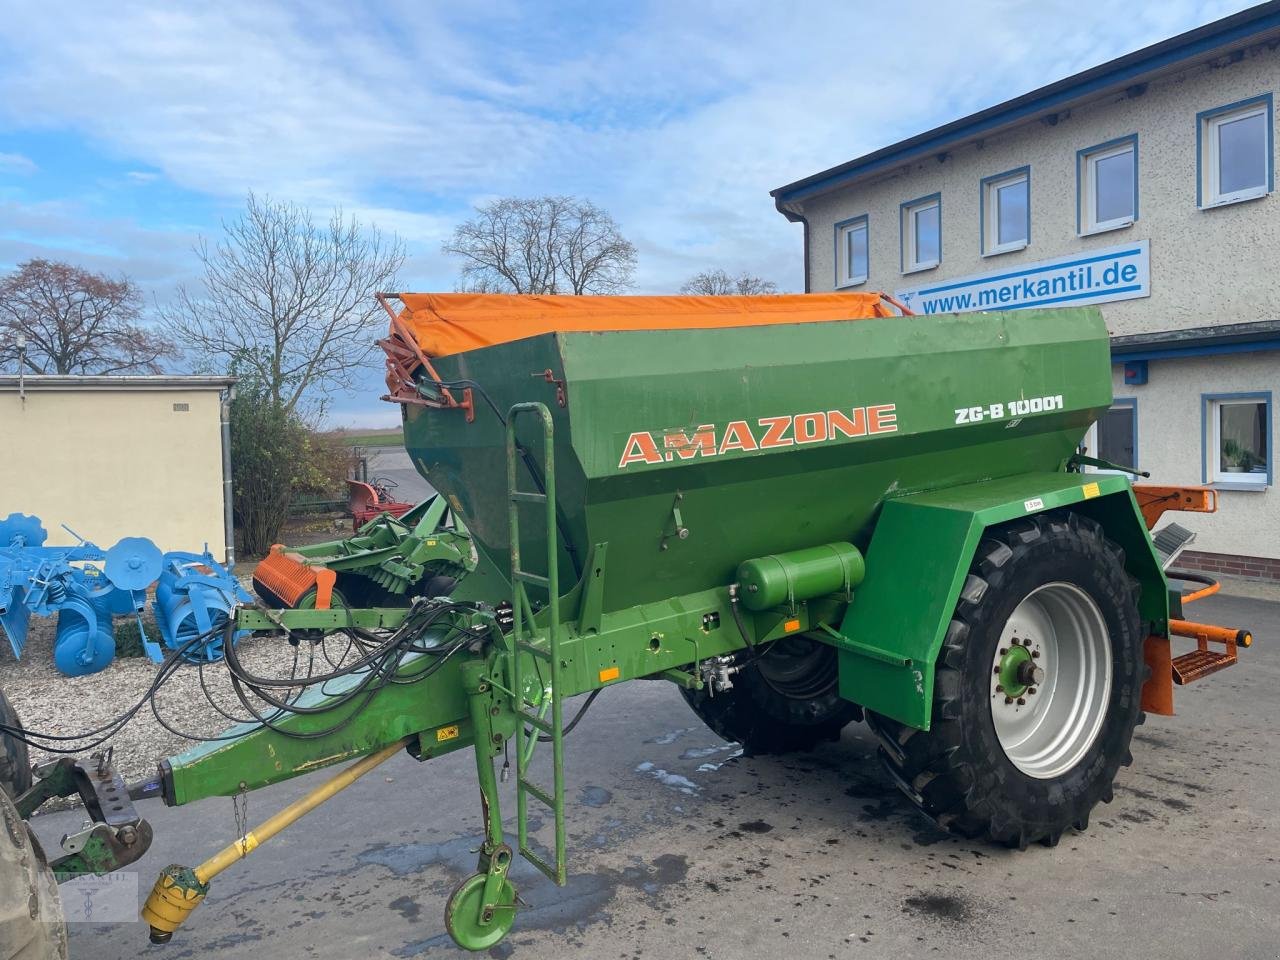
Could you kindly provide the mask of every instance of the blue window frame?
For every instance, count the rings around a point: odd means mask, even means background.
[[[1077,190],[1076,228],[1079,235],[1087,235],[1130,226],[1139,218],[1138,135],[1132,134],[1077,150],[1076,186]]]
[[[1274,128],[1272,95],[1268,93],[1197,113],[1197,205],[1203,209],[1254,199],[1274,191]]]
[[[1272,391],[1249,392],[1208,394],[1201,394],[1202,421],[1201,425],[1202,469],[1203,481],[1225,489],[1262,490],[1273,483],[1273,460]]]
[[[1024,166],[984,178],[980,181],[980,223],[981,255],[988,256],[1024,249],[1030,243],[1031,221],[1030,204],[1031,166]]]
[[[900,268],[903,274],[930,269],[940,265],[942,258],[942,202],[940,192],[904,202],[900,206],[900,231],[901,235]]]
[[[835,272],[834,285],[837,289],[864,284],[869,276],[869,217],[865,214],[837,222],[834,227],[835,245]]]

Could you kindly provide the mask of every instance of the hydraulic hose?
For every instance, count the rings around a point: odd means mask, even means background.
[[[1189,571],[1171,569],[1165,572],[1167,577],[1190,582],[1205,584],[1206,586],[1198,590],[1182,594],[1180,599],[1184,605],[1217,593],[1221,586],[1218,581],[1205,575]]]

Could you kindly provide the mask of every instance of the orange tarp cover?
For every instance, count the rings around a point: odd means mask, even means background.
[[[900,315],[898,310],[876,292],[755,296],[605,296],[400,293],[403,308],[398,318],[413,334],[426,356],[438,357],[551,332],[574,332],[716,328],[862,319]]]

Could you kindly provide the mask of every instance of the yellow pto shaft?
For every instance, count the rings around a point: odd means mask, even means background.
[[[266,841],[403,749],[414,738],[405,738],[357,761],[298,800],[290,804],[268,819],[257,828],[248,832],[193,869],[176,864],[168,866],[162,872],[141,911],[141,917],[150,925],[150,938],[153,943],[166,943],[205,896],[213,878]]]

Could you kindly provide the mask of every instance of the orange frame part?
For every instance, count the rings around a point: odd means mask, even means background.
[[[1141,706],[1144,711],[1160,715],[1174,715],[1173,690],[1175,683],[1184,684],[1236,663],[1238,649],[1252,644],[1252,635],[1248,631],[1172,619],[1167,624],[1168,635],[1151,634],[1144,642],[1144,659],[1150,673],[1141,690]],[[1132,489],[1148,530],[1154,527],[1166,511],[1214,513],[1218,506],[1217,490],[1205,486],[1171,486],[1152,484],[1134,484]],[[1197,639],[1197,650],[1174,658],[1170,638],[1175,635]],[[1211,584],[1182,597],[1182,603],[1186,604],[1218,592],[1219,584]],[[1209,642],[1225,644],[1225,653],[1208,650]]]
[[[1216,490],[1205,486],[1169,486],[1150,484],[1133,484],[1132,489],[1148,529],[1152,529],[1164,513],[1168,510],[1210,513],[1216,512],[1218,505],[1218,495]]]

